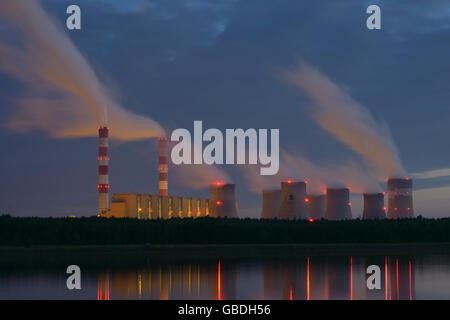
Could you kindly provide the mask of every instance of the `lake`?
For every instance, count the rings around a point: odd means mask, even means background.
[[[391,255],[362,254],[353,255],[314,255],[310,256],[241,258],[212,258],[202,259],[185,257],[171,261],[163,261],[150,255],[137,260],[123,257],[118,264],[117,259],[109,263],[104,261],[90,263],[88,257],[79,262],[81,270],[81,290],[68,290],[66,286],[67,275],[65,268],[70,264],[76,264],[76,259],[72,258],[61,260],[44,259],[37,261],[23,261],[3,263],[0,269],[0,299],[96,299],[100,300],[117,299],[215,299],[276,299],[323,300],[329,299],[350,300],[369,299],[392,300],[437,299],[450,299],[450,254]],[[369,265],[378,265],[380,273],[380,289],[368,290],[366,283],[367,277],[366,270]]]

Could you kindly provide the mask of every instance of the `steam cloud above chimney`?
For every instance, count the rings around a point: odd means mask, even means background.
[[[120,140],[136,140],[165,135],[164,131],[159,124],[150,118],[132,113],[119,105],[117,99],[99,79],[86,60],[63,31],[66,27],[60,26],[45,12],[37,1],[27,0],[16,0],[0,2],[0,17],[11,24],[7,26],[14,35],[20,34],[25,37],[0,38],[0,71],[8,74],[26,85],[28,95],[15,102],[19,110],[8,119],[4,126],[20,132],[40,130],[55,138],[66,138],[96,136],[98,126],[109,126],[111,130],[111,137]]]
[[[361,155],[368,165],[375,168],[386,177],[395,177],[402,178],[407,177],[389,130],[385,122],[375,120],[369,111],[317,70],[304,62],[292,70],[283,70],[282,74],[285,81],[303,90],[313,100],[313,105],[310,109],[311,116],[322,128],[356,152]]]

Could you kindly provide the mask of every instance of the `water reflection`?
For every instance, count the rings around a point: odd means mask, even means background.
[[[412,258],[389,256],[379,257],[351,257],[307,257],[290,262],[286,261],[271,261],[244,265],[233,262],[219,261],[207,264],[152,265],[134,270],[110,270],[98,273],[98,291],[97,296],[99,300],[118,299],[205,299],[222,300],[245,299],[271,299],[298,300],[335,299],[343,300],[364,299],[408,300],[415,299],[415,288],[414,265]],[[367,278],[366,270],[369,265],[379,265],[381,273],[381,290],[368,290],[366,283]]]

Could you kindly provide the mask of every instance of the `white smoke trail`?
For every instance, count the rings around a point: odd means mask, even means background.
[[[314,106],[311,110],[311,117],[323,128],[363,157],[369,166],[372,166],[385,176],[392,178],[406,178],[406,172],[401,163],[399,156],[387,125],[383,122],[376,122],[368,110],[339,88],[331,81],[317,70],[305,63],[293,70],[283,70],[284,80],[305,91],[314,102]]]
[[[40,5],[38,1],[30,0],[15,0],[0,2],[0,18],[10,24],[9,28],[14,32],[13,26],[19,30],[24,37],[23,42],[2,40],[0,47],[0,71],[10,75],[26,84],[30,92],[28,96],[17,102],[20,109],[19,113],[13,116],[6,124],[9,128],[21,131],[40,129],[55,137],[65,138],[72,137],[96,136],[96,125],[105,125],[111,126],[111,136],[116,139],[127,140],[134,140],[164,135],[164,130],[152,119],[131,113],[120,106],[105,86],[98,78],[86,60],[70,40],[63,32],[64,26],[58,26]],[[93,123],[92,118],[97,119],[97,124]],[[86,111],[86,107],[90,108],[91,114]]]

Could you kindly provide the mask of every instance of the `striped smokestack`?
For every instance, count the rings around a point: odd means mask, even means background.
[[[109,144],[108,142],[109,130],[106,126],[99,127],[99,138],[98,161],[99,165],[98,170],[99,177],[98,186],[98,214],[106,214],[109,209],[109,161],[108,150]]]
[[[168,139],[163,137],[158,139],[158,150],[159,158],[158,163],[159,185],[159,196],[168,196]]]

